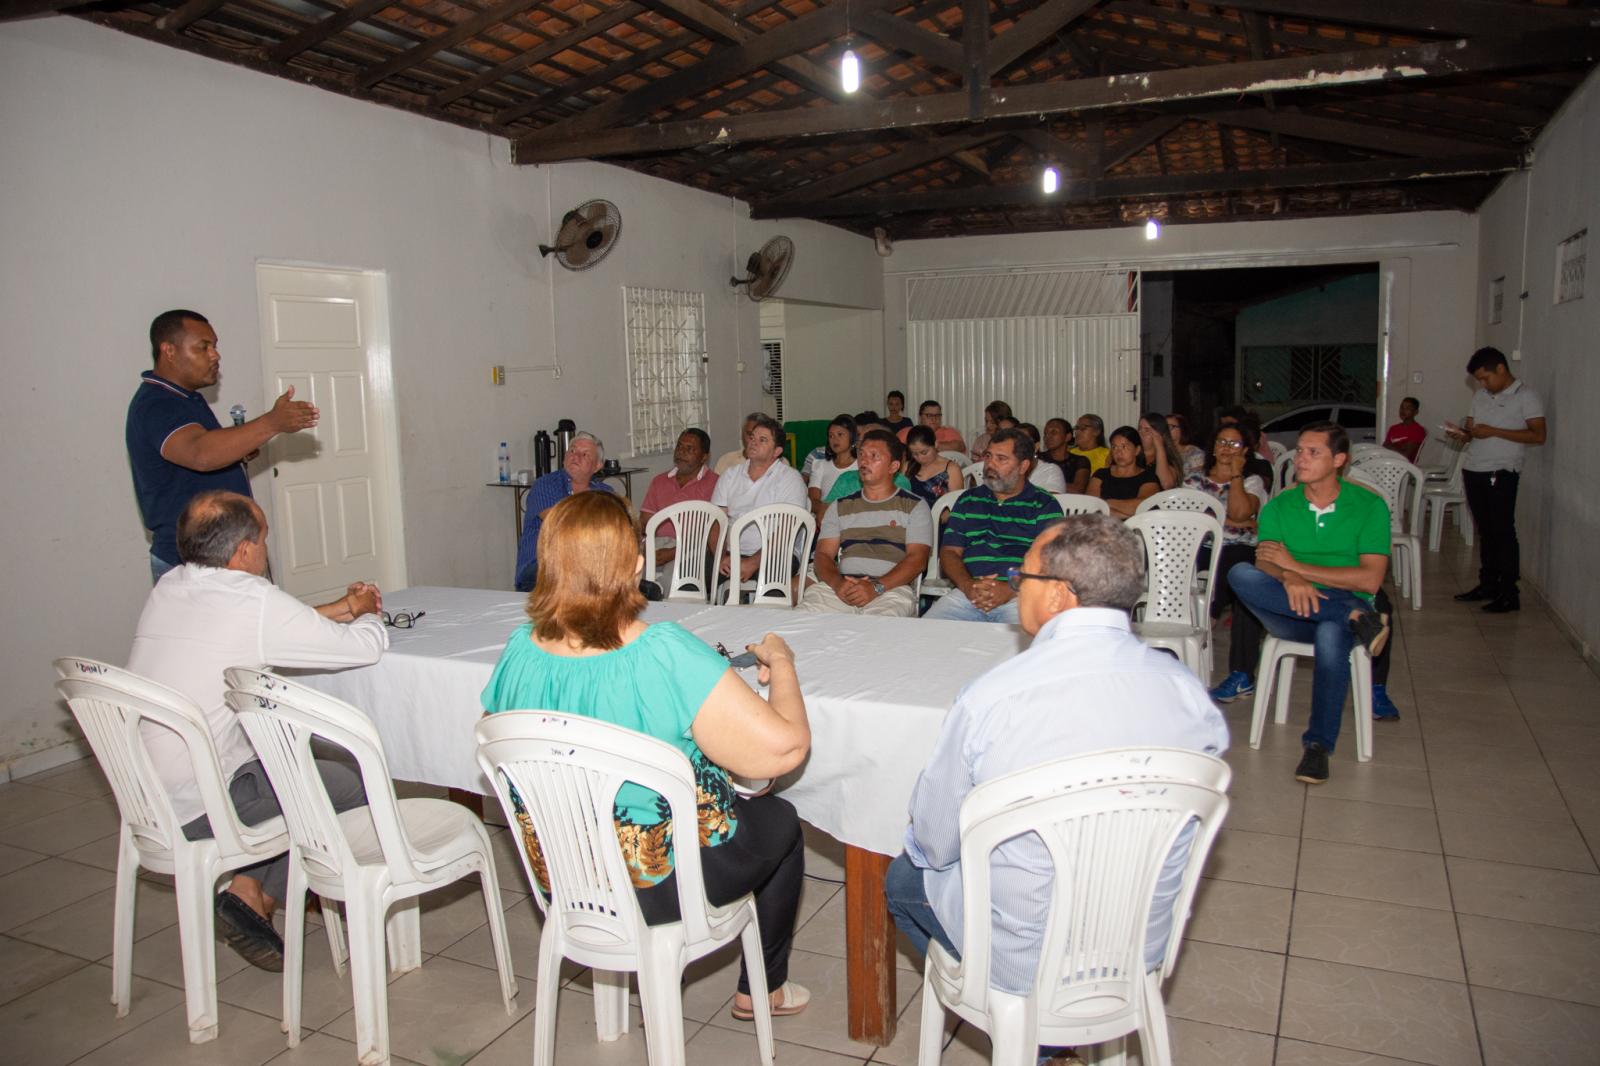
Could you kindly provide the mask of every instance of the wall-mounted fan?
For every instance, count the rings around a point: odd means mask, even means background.
[[[745,285],[747,295],[753,300],[759,301],[775,294],[786,277],[794,258],[794,245],[790,238],[779,235],[768,240],[759,251],[751,254],[745,267],[749,277],[731,277],[730,282],[735,289]]]
[[[553,245],[539,245],[540,256],[547,256],[554,252],[559,263],[568,270],[579,271],[595,266],[614,248],[620,237],[622,227],[619,209],[609,201],[597,199],[582,204],[564,215]]]

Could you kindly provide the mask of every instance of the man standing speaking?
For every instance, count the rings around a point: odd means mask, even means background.
[[[266,414],[243,424],[223,429],[199,390],[217,384],[221,360],[215,331],[202,315],[188,310],[170,310],[156,317],[149,328],[154,370],[144,372],[128,410],[125,435],[136,495],[146,527],[152,533],[151,566],[153,581],[177,565],[176,530],[178,519],[190,499],[207,490],[225,490],[251,496],[249,477],[243,465],[273,436],[316,426],[319,410],[309,402],[295,401],[291,385]]]

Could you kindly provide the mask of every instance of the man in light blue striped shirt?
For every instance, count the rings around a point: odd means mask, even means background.
[[[1119,747],[1180,747],[1220,756],[1229,743],[1226,722],[1198,680],[1172,656],[1145,647],[1130,631],[1129,611],[1144,589],[1143,548],[1136,534],[1104,515],[1081,515],[1054,521],[1040,532],[1019,567],[1009,571],[1022,627],[1035,638],[1030,648],[965,686],[944,722],[938,743],[914,790],[904,852],[890,867],[885,884],[893,919],[922,952],[932,938],[959,955],[963,941],[959,814],[964,797],[982,782],[1063,757]],[[1033,985],[1051,897],[1052,863],[1040,838],[1031,834],[1002,844],[992,855],[992,986],[1025,995]],[[1160,964],[1171,926],[1171,903],[1178,892],[1193,833],[1192,827],[1180,835],[1159,881],[1147,933],[1146,962],[1152,969]]]

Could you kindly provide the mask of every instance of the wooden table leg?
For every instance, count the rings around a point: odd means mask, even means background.
[[[471,811],[481,820],[484,814],[484,797],[474,791],[454,788],[448,788],[448,799],[452,802],[462,805]]]
[[[892,857],[847,845],[845,849],[845,875],[848,995],[848,1031],[850,1038],[884,1047],[891,1043],[896,1027],[895,931],[886,909],[884,878]]]

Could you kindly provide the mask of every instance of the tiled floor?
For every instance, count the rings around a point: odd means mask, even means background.
[[[1233,807],[1211,862],[1167,1002],[1179,1066],[1343,1066],[1347,1064],[1571,1064],[1600,1062],[1600,777],[1600,684],[1531,595],[1522,614],[1493,618],[1450,601],[1472,579],[1470,554],[1450,539],[1444,554],[1427,556],[1425,610],[1402,610],[1390,688],[1405,717],[1376,727],[1375,759],[1357,765],[1349,742],[1334,756],[1331,782],[1311,790],[1292,781],[1301,725],[1268,726],[1262,750],[1247,748],[1248,704],[1227,708],[1235,734]],[[108,1001],[116,813],[96,767],[82,762],[0,788],[0,1059],[38,1066],[72,1063],[352,1064],[355,1056],[348,984],[333,975],[324,938],[308,937],[304,1039],[287,1051],[277,1024],[279,981],[218,951],[221,1038],[202,1047],[186,1044],[173,893],[158,877],[140,883],[132,1013],[119,1021]],[[479,894],[464,888],[439,894],[424,909],[424,966],[391,982],[391,1036],[396,1059],[438,1066],[524,1064],[530,1060],[537,923],[503,829],[496,831],[520,995],[516,1016],[502,1012]],[[917,964],[902,954],[900,1037],[886,1050],[852,1043],[844,1033],[844,913],[835,848],[813,848],[792,971],[815,995],[808,1013],[776,1023],[785,1066],[915,1062],[919,1004]],[[752,1030],[727,1016],[735,961],[725,953],[694,969],[684,992],[689,1062],[719,1066],[755,1057]],[[615,1044],[596,1043],[587,972],[568,969],[559,1001],[558,1062],[645,1064],[639,1028]],[[982,1033],[954,1031],[944,1061],[963,1065],[988,1061]],[[1303,722],[1311,683],[1303,668],[1294,690],[1294,722]]]

